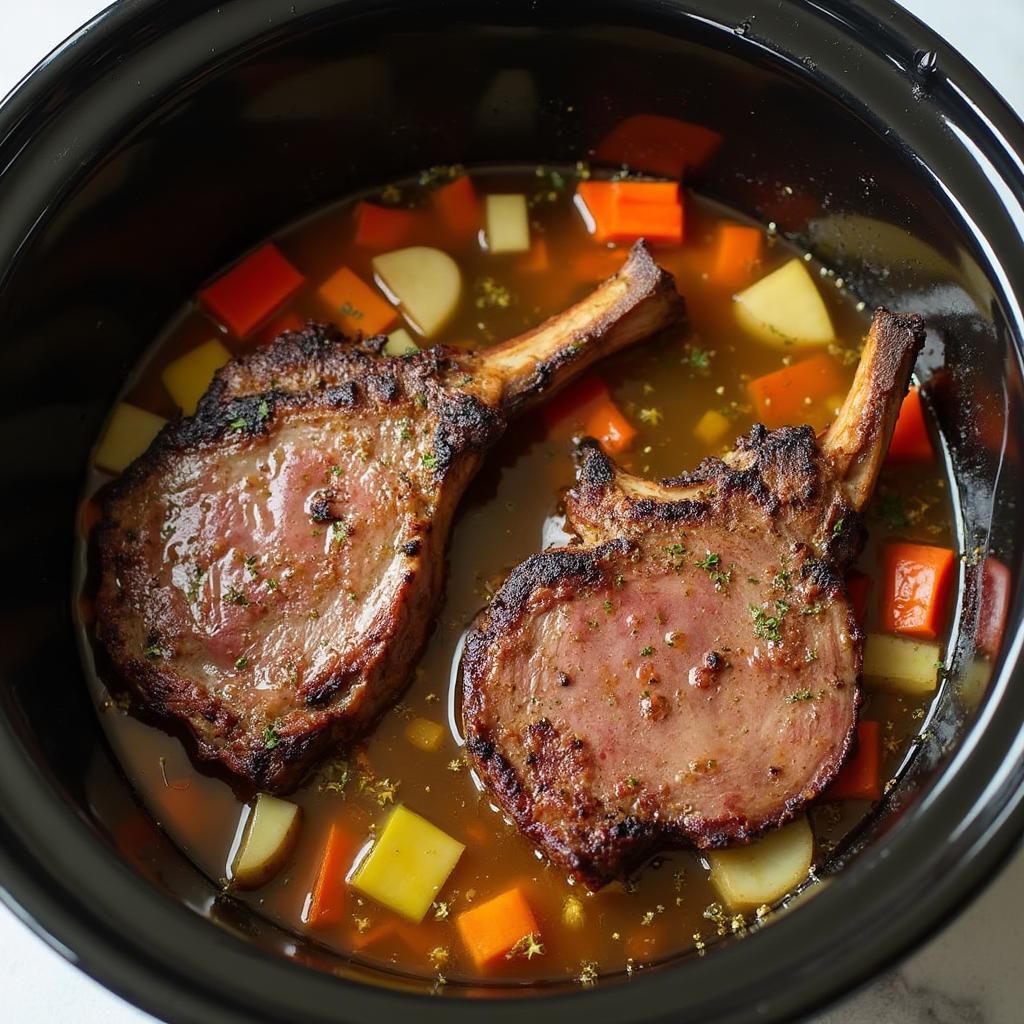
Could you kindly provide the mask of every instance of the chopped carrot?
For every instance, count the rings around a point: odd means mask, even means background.
[[[976,635],[976,648],[989,658],[995,658],[1000,649],[1008,614],[1011,591],[1011,573],[1007,566],[993,556],[988,556],[983,564],[981,580]]]
[[[709,276],[711,281],[724,287],[735,289],[747,283],[751,275],[753,268],[760,258],[763,234],[759,228],[735,224],[722,224],[718,232]]]
[[[516,887],[478,906],[459,914],[456,920],[459,932],[477,967],[482,969],[505,956],[525,936],[539,934],[539,929],[531,909],[520,889]]]
[[[332,309],[339,326],[348,334],[360,332],[366,337],[371,337],[384,331],[397,317],[397,311],[347,267],[342,267],[319,288],[319,295]]]
[[[479,200],[472,182],[466,174],[437,189],[431,194],[431,200],[441,222],[451,237],[458,242],[464,242],[475,238],[481,226],[481,212]]]
[[[890,443],[887,456],[891,461],[930,461],[933,456],[933,449],[925,421],[919,389],[915,386],[910,388],[903,401]]]
[[[354,239],[355,244],[367,248],[381,250],[400,248],[409,244],[414,239],[421,224],[422,217],[414,211],[382,206],[361,201],[355,208],[356,231]]]
[[[603,242],[631,242],[642,237],[652,243],[681,244],[683,236],[683,208],[677,184],[673,182],[589,181],[579,182],[577,189],[577,206],[588,222],[588,226],[595,240]]]
[[[928,640],[936,639],[943,631],[947,612],[947,600],[953,580],[955,557],[951,550],[934,546],[900,542],[887,545],[884,557],[884,589],[882,607],[882,623],[886,631]]]
[[[808,422],[810,408],[835,393],[843,390],[843,380],[838,364],[831,356],[822,353],[751,381],[748,388],[759,418],[769,428]]]
[[[544,418],[549,431],[567,421],[571,421],[574,425],[585,422],[590,411],[598,405],[610,400],[609,390],[600,377],[593,373],[583,377],[571,385],[542,407]]]
[[[868,604],[871,581],[867,575],[857,570],[852,570],[848,575],[846,581],[847,593],[857,621],[860,626],[864,626]]]
[[[199,293],[203,304],[239,338],[244,338],[265,320],[303,285],[305,279],[287,260],[274,244],[269,243],[254,252],[225,274]]]
[[[533,242],[530,252],[518,263],[518,269],[523,272],[534,273],[544,272],[550,269],[550,260],[546,242],[542,237]]]
[[[585,433],[596,438],[609,454],[618,454],[628,449],[636,437],[637,432],[610,397],[591,413],[586,422]]]
[[[826,800],[858,799],[863,800],[879,800],[882,794],[881,777],[881,735],[880,722],[864,720],[857,724],[857,747],[855,753],[848,759],[824,794]]]
[[[681,179],[686,171],[697,169],[709,160],[722,141],[720,134],[703,126],[661,115],[637,114],[625,119],[603,138],[595,150],[595,162],[617,166],[626,165],[634,169],[670,178]]]
[[[311,895],[305,922],[313,928],[339,924],[344,914],[346,886],[345,877],[356,851],[356,844],[348,833],[334,822],[330,828]]]

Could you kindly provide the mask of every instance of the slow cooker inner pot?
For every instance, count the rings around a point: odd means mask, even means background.
[[[134,798],[103,740],[86,690],[73,628],[70,575],[76,506],[89,450],[123,378],[171,314],[208,274],[280,226],[344,195],[445,162],[559,163],[587,159],[600,139],[628,114],[660,113],[711,128],[725,139],[715,158],[690,181],[694,186],[760,218],[819,254],[867,304],[924,312],[930,331],[919,366],[949,446],[963,548],[1015,562],[1015,528],[1000,466],[1020,456],[1004,425],[1021,410],[1021,384],[1003,313],[974,241],[936,180],[902,139],[849,107],[805,63],[779,58],[757,44],[757,30],[724,32],[705,22],[625,28],[612,8],[594,8],[580,25],[558,20],[542,28],[514,22],[472,26],[437,8],[418,13],[412,5],[398,17],[368,19],[363,32],[324,19],[296,36],[278,30],[243,54],[212,56],[209,73],[192,75],[171,94],[155,96],[134,123],[121,123],[99,160],[66,158],[68,194],[47,216],[11,270],[2,299],[2,462],[7,498],[2,508],[3,704],[40,769],[76,811],[100,831],[99,815]],[[969,557],[951,671],[912,761],[883,810],[836,859],[849,861],[884,835],[942,768],[970,724],[979,693],[971,643],[978,570]],[[203,915],[265,947],[337,972],[353,971],[336,955],[269,924],[221,893],[164,840],[160,868],[151,881]],[[68,93],[62,118],[91,100]],[[958,680],[972,664],[975,681],[968,693]],[[916,99],[927,117],[927,82]]]

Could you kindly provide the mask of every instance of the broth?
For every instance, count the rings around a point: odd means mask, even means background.
[[[455,692],[460,638],[511,566],[560,537],[559,496],[573,481],[572,439],[580,424],[570,415],[554,423],[543,408],[512,424],[465,496],[450,545],[447,593],[430,642],[406,693],[357,748],[321,767],[317,775],[288,797],[304,810],[300,839],[284,869],[260,890],[234,893],[266,916],[333,949],[411,975],[451,980],[592,980],[601,974],[635,970],[680,952],[701,952],[720,935],[757,925],[769,908],[743,915],[726,908],[709,880],[707,860],[689,851],[660,855],[631,881],[588,894],[542,860],[478,790],[461,751]],[[828,351],[845,389],[850,383],[867,323],[865,312],[833,274],[768,230],[751,282],[796,257],[808,261],[835,327],[836,342],[794,353],[753,340],[737,326],[731,289],[717,285],[709,273],[720,223],[751,223],[702,196],[685,194],[685,244],[656,248],[655,258],[675,275],[688,306],[688,323],[599,364],[596,371],[637,433],[634,444],[616,457],[628,470],[653,478],[676,475],[745,433],[755,420],[748,382],[818,351]],[[459,347],[483,347],[521,332],[586,294],[624,255],[594,242],[572,198],[581,169],[502,168],[473,170],[477,193],[528,195],[533,242],[543,241],[550,270],[533,269],[536,253],[497,256],[484,251],[475,235],[450,250],[462,269],[464,289],[457,313],[435,341]],[[194,766],[179,739],[126,713],[124,702],[107,694],[100,657],[94,688],[108,739],[143,805],[194,863],[214,881],[226,879],[248,795]],[[348,888],[342,923],[327,928],[309,928],[303,918],[330,826],[337,823],[351,839],[353,857],[401,802],[466,845],[465,851],[423,923],[414,926]],[[317,294],[317,285],[344,265],[371,282],[373,250],[354,244],[354,201],[346,201],[278,234],[273,241],[308,282],[266,328],[239,343],[195,302],[188,304],[149,353],[123,393],[124,400],[168,418],[178,411],[160,379],[166,363],[215,336],[234,353],[266,342],[285,314],[329,320],[333,312]],[[954,547],[950,499],[939,464],[932,461],[886,469],[867,519],[872,533],[859,564],[873,582],[865,631],[878,632],[881,546],[894,537]],[[522,888],[538,921],[543,955],[505,957],[481,972],[465,953],[455,922],[457,914],[516,885]],[[898,773],[927,714],[932,694],[917,699],[867,688],[861,717],[883,723],[884,779]],[[819,803],[811,812],[819,873],[827,869],[828,855],[871,808],[867,800]],[[375,198],[403,207],[423,204],[435,180],[401,182]],[[438,750],[420,750],[406,736],[416,718],[445,727]],[[108,822],[126,856],[145,860],[130,820]],[[842,394],[806,402],[806,420],[819,428],[829,420]],[[729,429],[714,444],[694,431],[708,409],[725,418]],[[95,521],[95,493],[108,478],[97,471],[91,479],[83,522]],[[87,584],[80,605],[86,634],[90,616]]]

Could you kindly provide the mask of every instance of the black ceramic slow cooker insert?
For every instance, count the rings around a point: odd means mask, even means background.
[[[0,882],[5,900],[82,969],[153,1013],[175,1022],[371,1021],[411,1014],[421,1021],[560,1019],[572,1012],[594,1022],[681,1020],[694,1024],[788,1019],[851,989],[933,932],[996,871],[1024,827],[1024,684],[1018,668],[1022,638],[1020,587],[1015,587],[1002,657],[988,666],[972,653],[980,561],[991,551],[1021,577],[1020,462],[1024,420],[1024,128],[972,68],[929,30],[888,1],[593,0],[586,4],[513,0],[122,0],[42,63],[0,108],[0,471],[4,480],[0,612]],[[76,507],[91,446],[127,372],[181,302],[209,273],[275,229],[341,196],[442,163],[561,163],[582,159],[610,128],[634,112],[664,114],[714,128],[725,141],[695,186],[763,220],[820,255],[867,304],[923,312],[929,343],[918,365],[946,441],[965,562],[957,625],[940,696],[911,761],[883,807],[829,867],[830,881],[767,927],[697,955],[593,987],[448,988],[438,998],[419,983],[358,967],[229,901],[168,844],[160,877],[144,878],[117,854],[90,793],[131,800],[88,700],[73,624],[71,585]],[[815,202],[787,202],[793,191]]]

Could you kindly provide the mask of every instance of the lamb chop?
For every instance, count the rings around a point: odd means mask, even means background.
[[[924,333],[919,317],[877,311],[851,391],[835,421],[819,440],[807,425],[769,431],[756,424],[725,459],[707,458],[692,472],[654,484],[619,470],[593,440],[580,444],[577,484],[567,497],[567,528],[581,543],[536,554],[514,569],[467,637],[463,658],[463,717],[467,746],[477,773],[503,810],[546,855],[592,889],[628,872],[660,849],[690,846],[703,849],[744,842],[794,816],[829,784],[852,747],[859,702],[862,638],[845,589],[844,576],[861,549],[865,533],[861,514],[875,483]]]
[[[508,422],[603,357],[680,319],[684,307],[671,278],[638,242],[622,269],[581,302],[529,332],[481,354],[438,347],[398,359],[382,355],[383,336],[352,344],[331,327],[312,324],[231,362],[219,372],[193,417],[174,421],[109,490],[95,538],[98,578],[97,631],[117,674],[131,686],[142,711],[185,726],[199,753],[263,790],[282,791],[296,784],[325,750],[358,737],[402,690],[427,638],[442,593],[446,543],[455,507],[489,447],[502,435]]]

